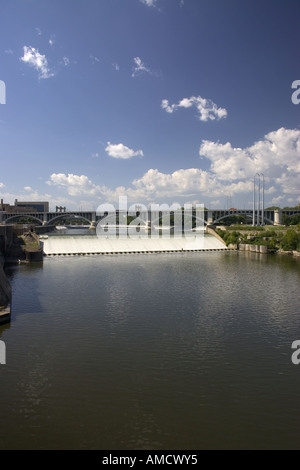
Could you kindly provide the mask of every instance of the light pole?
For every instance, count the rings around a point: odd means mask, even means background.
[[[261,173],[262,179],[262,224],[264,227],[264,175],[265,174]]]
[[[256,174],[253,178],[253,221],[252,225],[255,226],[255,189],[256,187],[255,183],[256,179]]]
[[[257,213],[257,226],[261,225],[260,224],[260,174],[257,173],[258,179],[258,196]]]
[[[264,225],[264,174],[262,173],[256,173],[253,179],[253,226],[258,225]],[[257,211],[257,217],[256,214],[256,194],[255,196],[256,190],[256,179],[258,176],[258,190]],[[260,215],[260,211],[262,211],[261,217]],[[261,182],[261,178],[262,180],[262,185]],[[261,193],[262,195],[262,200],[261,197]],[[262,209],[261,206],[261,202],[262,204]],[[261,218],[261,222],[260,224],[260,220]]]

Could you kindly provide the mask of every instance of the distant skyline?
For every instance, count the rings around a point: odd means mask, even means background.
[[[199,203],[211,208],[227,208],[230,200],[232,207],[252,208],[253,175],[263,173],[265,177],[265,205],[294,206],[300,203],[300,66],[298,48],[300,41],[299,15],[300,5],[298,0],[117,0],[1,0],[0,23],[0,198],[11,205],[16,201],[49,201],[52,209],[56,206],[66,206],[68,210],[96,210],[99,205],[106,202],[117,204],[119,196],[127,196],[129,203]]]

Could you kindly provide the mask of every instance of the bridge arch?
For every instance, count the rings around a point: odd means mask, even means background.
[[[192,217],[192,220],[196,220],[200,222],[202,226],[203,225],[208,225],[208,223],[205,219],[198,216],[193,215],[189,217]],[[162,216],[160,216],[156,218],[152,221],[151,219],[151,224],[157,224],[162,218]],[[182,212],[182,222],[184,222],[184,212]],[[169,216],[167,213],[166,217],[170,217],[171,216],[173,212],[171,211]]]
[[[34,219],[35,220],[41,225],[43,224],[43,220],[33,215],[25,214],[16,214],[12,216],[7,218],[3,222],[5,225],[9,223],[14,220],[22,218]]]
[[[89,225],[91,224],[91,220],[83,216],[69,213],[60,213],[60,214],[54,217],[47,221],[45,225],[48,226],[55,225],[55,221],[60,220],[58,219],[72,218],[70,219],[85,220]]]
[[[247,212],[241,212],[237,213],[232,213],[226,214],[218,218],[213,220],[213,223],[219,222],[229,217],[247,216],[245,217],[248,218],[252,221],[253,219],[253,215],[252,213],[250,214]],[[265,216],[264,217],[264,221],[268,222],[270,225],[274,225],[274,221],[273,221]],[[260,217],[261,219],[261,216]]]

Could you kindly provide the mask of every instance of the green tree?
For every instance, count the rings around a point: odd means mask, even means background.
[[[294,230],[287,230],[287,231],[281,242],[281,246],[283,250],[288,251],[299,250],[300,242],[300,234],[298,233]]]
[[[296,224],[300,223],[300,214],[296,214],[291,216],[283,215],[283,224],[287,226],[294,225],[298,225]]]

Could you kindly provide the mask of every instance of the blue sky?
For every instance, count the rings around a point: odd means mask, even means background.
[[[0,0],[0,196],[7,202],[18,200],[48,200],[52,209],[61,204],[69,209],[95,209],[103,202],[117,203],[119,196],[127,196],[132,203],[202,203],[211,208],[226,208],[229,200],[237,208],[251,208],[253,177],[255,173],[264,173],[266,205],[292,206],[300,202],[299,174],[300,170],[300,101],[299,21],[300,7],[298,0],[9,0]]]

